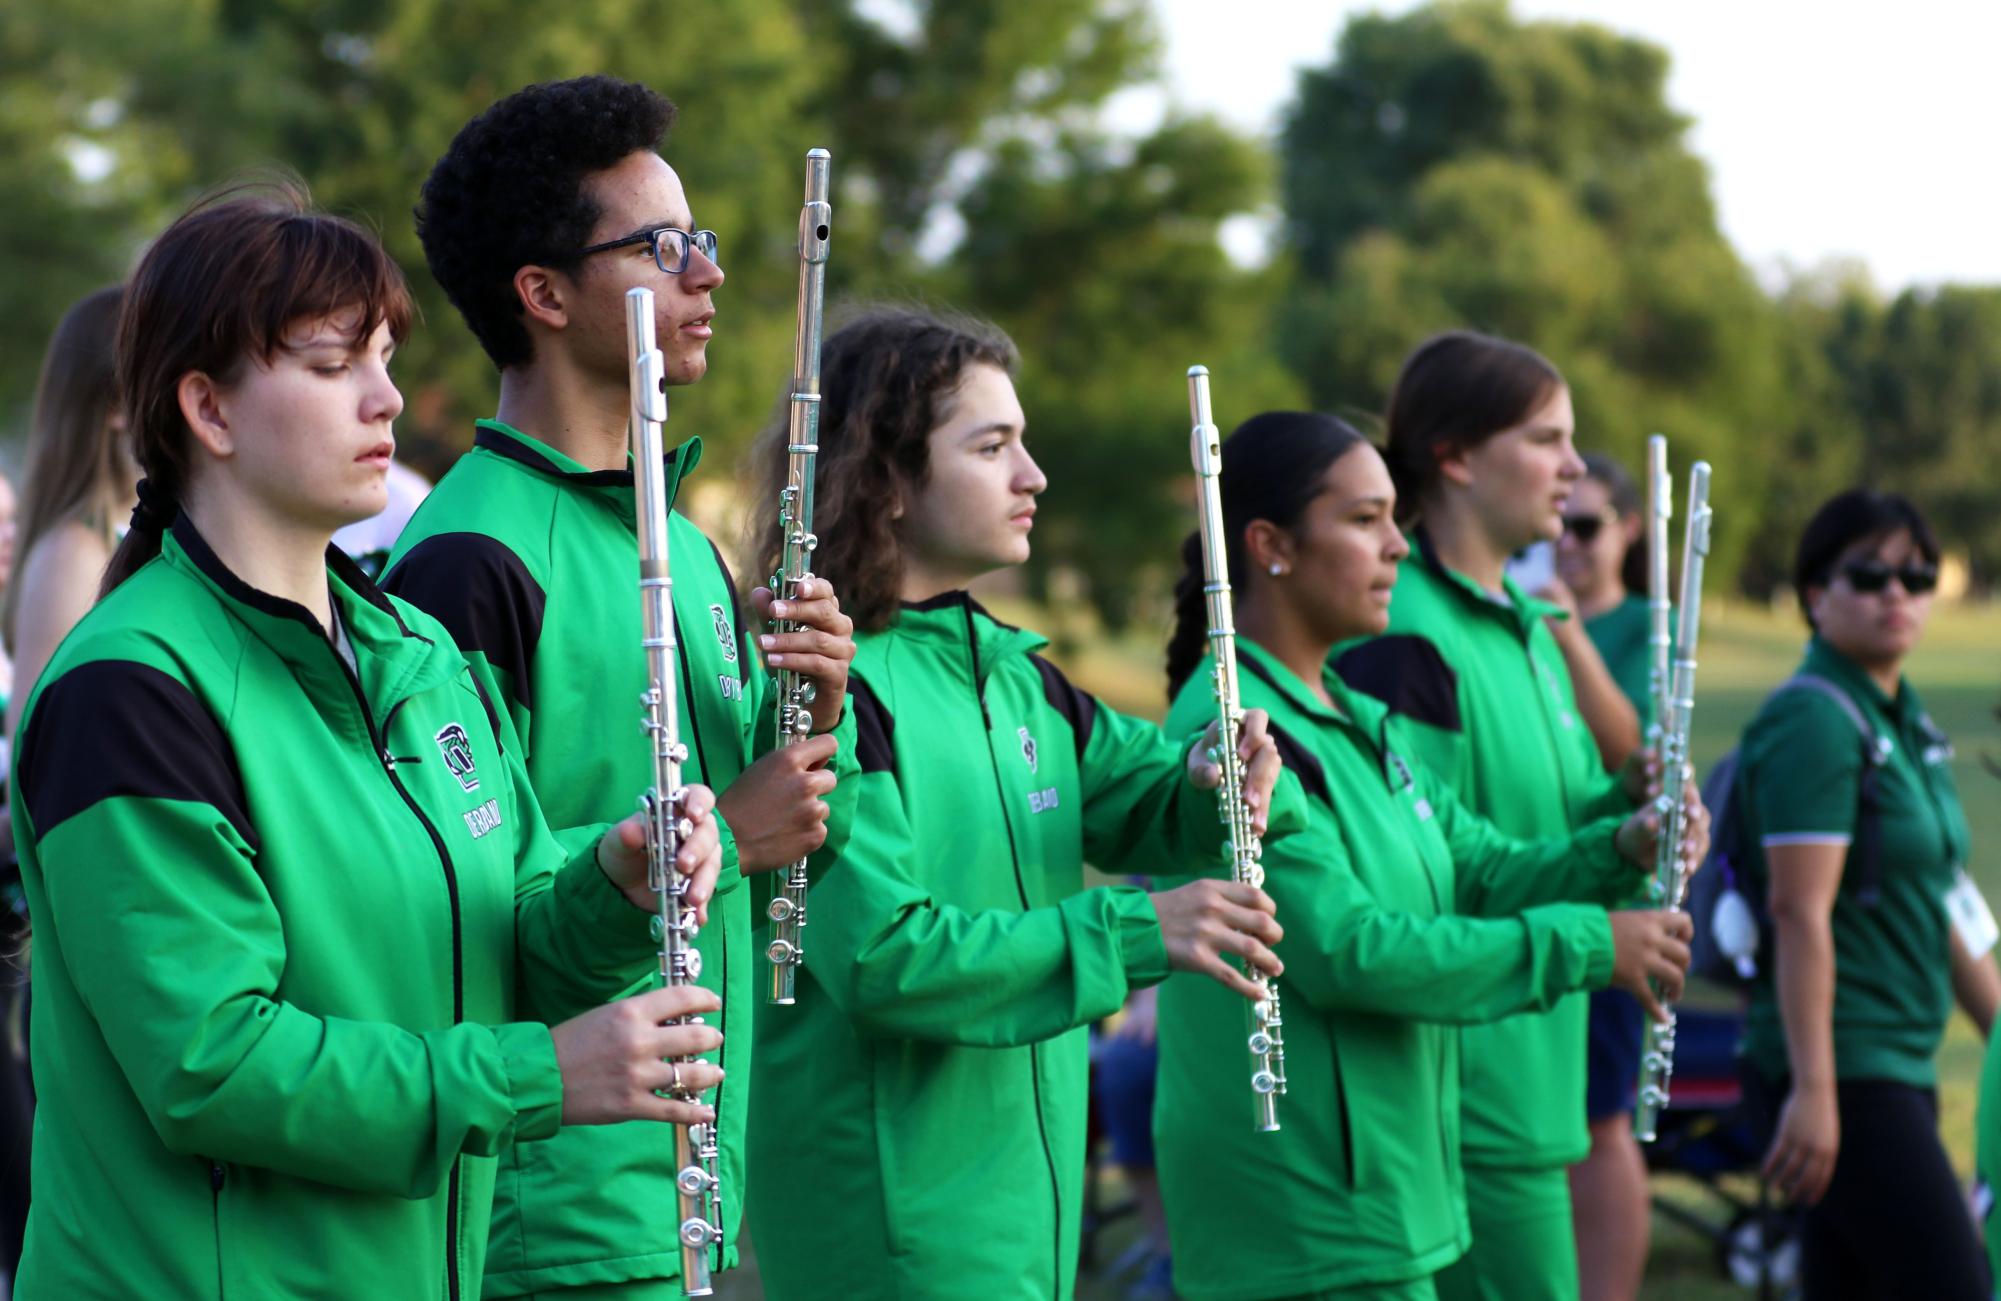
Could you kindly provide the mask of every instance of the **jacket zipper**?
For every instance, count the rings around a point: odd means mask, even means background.
[[[226,1181],[226,1168],[220,1161],[211,1160],[209,1169],[212,1198],[212,1220],[216,1258],[217,1278],[216,1294],[219,1299],[226,1298],[223,1249],[220,1219],[220,1197]]]
[[[404,702],[399,701],[386,716],[380,731],[354,670],[336,654],[355,697],[371,743],[391,785],[426,832],[441,863],[450,909],[452,947],[453,1023],[464,1021],[464,1007],[461,903],[455,869],[442,838],[395,771],[397,762],[388,745],[387,729]],[[450,1301],[461,1301],[462,1285],[459,1273],[457,1251],[459,1233],[461,1160],[455,1155],[448,1178],[445,1234],[446,1274]]]
[[[976,629],[971,608],[967,606],[964,610],[972,672],[972,688],[980,707],[984,728],[983,741],[989,758],[1021,905],[1026,912],[1031,906],[1010,817],[1007,812],[1007,794],[993,747],[993,725],[981,681]],[[1061,1232],[1063,1209],[1056,1166],[1045,1122],[1040,1086],[1040,1045],[1031,1043],[1028,1047],[1031,1067],[1031,1089],[1040,1141],[1049,1175],[1055,1223],[1060,1227],[1052,1246],[1052,1276],[1054,1285],[1051,1295],[1060,1295],[1062,1291]]]

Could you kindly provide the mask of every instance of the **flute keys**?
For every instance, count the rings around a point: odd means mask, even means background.
[[[1257,1031],[1250,1036],[1248,1042],[1250,1052],[1259,1056],[1265,1056],[1269,1054],[1273,1046],[1270,1036],[1262,1031]]]
[[[709,1222],[699,1217],[690,1217],[682,1222],[679,1233],[681,1241],[689,1247],[705,1248],[713,1244],[719,1237]]]
[[[789,920],[797,910],[792,900],[781,895],[771,899],[767,907],[767,917],[774,922],[783,922]]]
[[[1252,1075],[1251,1086],[1254,1092],[1261,1096],[1276,1094],[1279,1090],[1279,1082],[1276,1076],[1267,1070],[1259,1070]]]
[[[785,939],[772,939],[767,948],[767,957],[775,965],[788,965],[796,961],[799,950],[797,946]]]

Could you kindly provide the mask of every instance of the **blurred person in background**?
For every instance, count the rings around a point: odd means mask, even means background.
[[[1139,1275],[1124,1294],[1128,1301],[1167,1301],[1174,1296],[1169,1232],[1161,1194],[1152,1131],[1158,1069],[1158,985],[1133,990],[1115,1027],[1092,1044],[1093,1099],[1100,1124],[1108,1137],[1111,1159],[1118,1167],[1140,1217],[1143,1236],[1108,1272],[1114,1279],[1136,1269]],[[1132,884],[1146,884],[1144,878],[1132,878]]]
[[[1579,688],[1579,706],[1609,768],[1624,760],[1652,722],[1643,504],[1633,477],[1613,457],[1586,452],[1584,476],[1573,485],[1556,551],[1555,599],[1569,607],[1571,618],[1551,623]],[[1581,1295],[1588,1301],[1629,1301],[1638,1294],[1649,1249],[1651,1210],[1645,1157],[1632,1131],[1643,1028],[1643,1009],[1627,991],[1609,988],[1591,994],[1588,1021],[1585,1107],[1591,1146],[1587,1159],[1569,1168]],[[1617,685],[1617,710],[1594,709],[1582,685],[1595,671]],[[1581,631],[1593,653],[1582,656],[1567,643]]]
[[[134,504],[138,473],[117,407],[113,339],[124,289],[113,285],[93,292],[71,307],[58,324],[45,355],[28,436],[14,554],[19,559],[0,608],[0,632],[13,659],[14,690],[9,693],[4,717],[7,737],[13,738],[23,702],[57,645],[95,600],[102,576]]]
[[[1498,830],[1526,841],[1562,837],[1609,813],[1627,813],[1648,797],[1648,766],[1638,753],[1612,775],[1580,711],[1578,693],[1550,617],[1562,608],[1531,596],[1504,573],[1509,557],[1537,541],[1556,541],[1585,468],[1574,447],[1575,421],[1569,389],[1553,364],[1520,343],[1457,330],[1425,340],[1406,360],[1388,403],[1385,452],[1412,550],[1398,574],[1387,634],[1336,653],[1343,679],[1391,706],[1416,757]],[[1462,1133],[1473,1248],[1438,1277],[1438,1293],[1449,1301],[1574,1301],[1579,1287],[1567,1168],[1590,1152],[1584,1116],[1587,1003],[1580,993],[1556,1000],[1552,1007],[1461,1030]]]
[[[1193,1299],[1327,1297],[1430,1301],[1437,1275],[1470,1247],[1460,1154],[1460,1027],[1548,1008],[1574,992],[1606,987],[1679,989],[1692,929],[1686,916],[1650,909],[1608,912],[1654,864],[1653,811],[1618,812],[1529,841],[1500,833],[1422,763],[1404,733],[1407,720],[1345,684],[1327,661],[1335,643],[1384,631],[1409,545],[1395,524],[1395,488],[1381,456],[1350,427],[1326,415],[1278,412],[1251,417],[1224,442],[1221,484],[1243,704],[1268,711],[1280,752],[1307,792],[1308,830],[1264,849],[1265,885],[1279,908],[1288,1085],[1277,1134],[1253,1130],[1242,1008],[1206,981],[1174,975],[1160,989],[1158,1141],[1180,1292]],[[1171,732],[1216,715],[1199,538],[1188,539],[1168,660]]]
[[[138,471],[127,447],[115,389],[115,336],[123,289],[115,285],[94,291],[67,309],[53,333],[42,362],[29,427],[18,508],[8,490],[8,522],[0,528],[5,554],[5,590],[0,605],[6,684],[1,688],[6,744],[0,746],[0,779],[4,779],[22,703],[56,646],[94,601],[124,520],[132,508]],[[0,824],[0,945],[6,960],[0,964],[0,1271],[13,1269],[22,1247],[29,1204],[28,1161],[34,1102],[28,1052],[27,911],[8,821]]]
[[[1793,680],[1813,678],[1818,688],[1781,690],[1770,696],[1743,735],[1737,778],[1745,880],[1767,909],[1769,942],[1752,989],[1743,1053],[1744,1085],[1754,1124],[1771,1142],[1762,1170],[1775,1188],[1807,1207],[1802,1234],[1802,1283],[1808,1300],[1900,1296],[1957,1301],[1991,1296],[1975,1230],[1938,1131],[1935,1058],[1955,1001],[1988,1036],[2001,990],[1992,956],[1992,916],[1966,873],[1970,835],[1950,769],[1952,749],[1902,670],[1924,633],[1938,576],[1939,546],[1923,514],[1900,495],[1857,489],[1829,499],[1809,521],[1798,544],[1793,583],[1812,638]]]
[[[4,602],[7,587],[12,581],[18,525],[18,496],[13,478],[5,472],[0,472],[0,602]],[[0,711],[3,711],[12,687],[12,662],[3,641],[0,641]],[[0,767],[0,777],[4,777],[4,767]]]

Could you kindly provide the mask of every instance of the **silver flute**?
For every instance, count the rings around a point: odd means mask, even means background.
[[[1198,364],[1187,371],[1192,418],[1191,453],[1200,492],[1200,526],[1208,639],[1213,659],[1213,687],[1220,719],[1218,743],[1212,754],[1223,774],[1218,790],[1220,815],[1227,829],[1226,849],[1237,882],[1263,887],[1262,847],[1244,799],[1245,771],[1238,749],[1242,722],[1232,598],[1220,490],[1221,452],[1219,431],[1212,418],[1208,369]],[[1277,1099],[1286,1092],[1280,999],[1277,985],[1246,963],[1246,973],[1261,991],[1249,1008],[1250,1080],[1258,1130],[1278,1131]]]
[[[675,680],[677,647],[669,559],[668,509],[663,460],[663,427],[667,417],[664,360],[656,345],[654,297],[650,289],[634,288],[626,296],[631,385],[630,438],[635,478],[643,636],[648,685],[642,695],[642,729],[651,743],[652,784],[642,797],[650,884],[659,905],[652,927],[660,944],[658,974],[661,987],[693,986],[701,973],[701,957],[693,942],[697,933],[696,912],[686,899],[690,881],[674,865],[681,845],[693,828],[680,809],[684,793],[681,769],[689,754],[679,738]],[[684,1295],[711,1295],[710,1248],[722,1255],[722,1214],[717,1135],[713,1124],[673,1125],[680,1263]],[[700,1017],[687,1017],[678,1023],[699,1024]]]
[[[768,583],[775,600],[795,601],[800,584],[809,577],[817,540],[812,531],[814,474],[818,445],[823,304],[832,212],[829,200],[830,152],[816,147],[806,155],[804,198],[798,237],[799,274],[792,389],[789,407],[787,481],[779,499],[781,548],[778,570]],[[767,952],[771,965],[770,1004],[789,1005],[795,1001],[796,971],[803,961],[802,929],[806,922],[808,859],[803,856],[789,865],[766,910],[772,926]],[[802,742],[811,734],[815,685],[792,668],[781,668],[775,676],[777,743],[781,748]],[[774,630],[782,635],[803,627],[792,620],[778,620]]]
[[[1654,877],[1650,885],[1651,900],[1660,908],[1680,908],[1687,883],[1681,855],[1686,830],[1684,792],[1693,775],[1689,751],[1704,570],[1710,546],[1712,513],[1708,504],[1711,466],[1700,460],[1692,467],[1688,491],[1683,563],[1668,715],[1661,729],[1661,793],[1656,805],[1660,823]],[[1633,1127],[1636,1138],[1645,1143],[1655,1140],[1659,1113],[1669,1100],[1676,1032],[1675,1011],[1668,1005],[1666,1021],[1649,1018],[1645,1026]]]
[[[1671,681],[1672,613],[1669,591],[1669,532],[1673,509],[1673,487],[1668,461],[1667,437],[1655,433],[1648,440],[1646,545],[1649,673],[1649,687],[1652,717],[1646,730],[1646,743],[1657,751],[1672,714]]]

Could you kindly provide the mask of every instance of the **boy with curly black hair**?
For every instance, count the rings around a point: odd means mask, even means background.
[[[680,178],[656,151],[676,109],[645,85],[598,75],[528,87],[496,103],[461,130],[424,185],[416,223],[432,272],[500,371],[497,417],[479,421],[472,450],[443,478],[399,540],[385,585],[442,620],[503,702],[551,826],[572,837],[623,815],[652,770],[636,726],[644,681],[632,475],[627,454],[628,366],[623,304],[629,287],[651,288],[669,385],[702,378],[721,273],[715,234],[697,228]],[[796,669],[816,682],[815,738],[779,750],[765,676],[746,644],[738,596],[718,550],[680,513],[670,519],[674,604],[681,645],[680,735],[691,749],[687,778],[718,790],[726,861],[707,924],[699,934],[700,983],[721,993],[724,1083],[714,1093],[724,1200],[722,1268],[733,1264],[743,1185],[751,1005],[763,960],[752,944],[749,875],[781,867],[817,848],[843,825],[836,772],[853,770],[853,724],[843,712],[852,625],[822,580],[795,602],[775,604],[763,588],[752,593],[755,621],[781,614],[810,630],[758,638],[767,663]],[[636,1298],[679,1297],[672,1133],[665,1126],[631,1124],[561,1133],[504,1155],[483,1295],[488,1298],[556,1294]],[[700,439],[688,437],[668,458],[670,496],[699,463]]]

